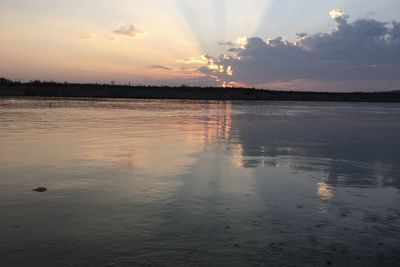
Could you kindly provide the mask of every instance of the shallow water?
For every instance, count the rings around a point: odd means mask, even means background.
[[[0,106],[0,266],[329,266],[397,266],[400,258],[400,104],[252,102],[237,102],[142,100],[22,100],[2,99]],[[40,193],[31,190],[38,187],[47,187],[48,191]]]

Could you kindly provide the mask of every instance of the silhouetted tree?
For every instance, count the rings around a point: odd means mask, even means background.
[[[0,77],[0,84],[10,84],[14,82],[10,80],[5,78]]]

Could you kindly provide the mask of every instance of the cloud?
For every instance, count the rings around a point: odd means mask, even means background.
[[[137,28],[136,26],[132,25],[127,25],[129,26],[125,26],[113,31],[114,34],[116,35],[120,35],[133,38],[137,37],[141,37],[145,35],[145,32],[142,31]]]
[[[82,40],[92,40],[113,41],[118,41],[125,37],[132,38],[138,38],[143,37],[147,34],[143,31],[139,30],[136,26],[132,25],[127,25],[129,26],[124,26],[118,29],[111,32],[110,32],[109,28],[105,30],[103,29],[98,32],[85,32],[81,33],[78,37]],[[118,37],[121,36],[122,38]]]
[[[337,28],[328,33],[318,33],[314,34],[300,33],[295,41],[289,41],[282,37],[265,40],[257,37],[243,38],[238,42],[238,47],[230,48],[227,52],[216,57],[207,56],[207,66],[199,69],[202,73],[215,76],[219,81],[242,83],[252,85],[269,84],[279,82],[283,83],[297,81],[315,81],[319,83],[324,82],[355,81],[375,82],[384,81],[396,81],[400,84],[400,44],[400,22],[387,23],[372,19],[360,19],[349,23],[349,16],[340,10],[335,9],[330,12],[330,17],[338,23]]]
[[[231,42],[227,41],[229,42],[219,42],[219,45],[224,46],[229,46],[227,47],[235,46],[235,43]]]
[[[349,17],[348,15],[344,13],[345,12],[339,9],[334,9],[332,10],[331,10],[329,14],[330,14],[331,18],[337,22],[339,24],[346,24]]]
[[[165,70],[172,70],[171,68],[161,65],[153,65],[149,66],[150,69],[154,69]]]

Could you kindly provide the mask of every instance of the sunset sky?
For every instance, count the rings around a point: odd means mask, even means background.
[[[400,0],[247,0],[79,0],[58,1],[50,0],[0,0],[0,77],[27,80],[35,79],[80,82],[109,82],[160,85],[216,85],[254,86],[261,88],[311,90],[349,91],[356,90],[387,90],[400,89]]]

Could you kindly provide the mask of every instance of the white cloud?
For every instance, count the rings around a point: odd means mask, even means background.
[[[346,18],[347,20],[348,16],[348,15],[345,14],[345,12],[339,9],[332,9],[329,14],[330,14],[331,18],[335,20],[338,18]]]

